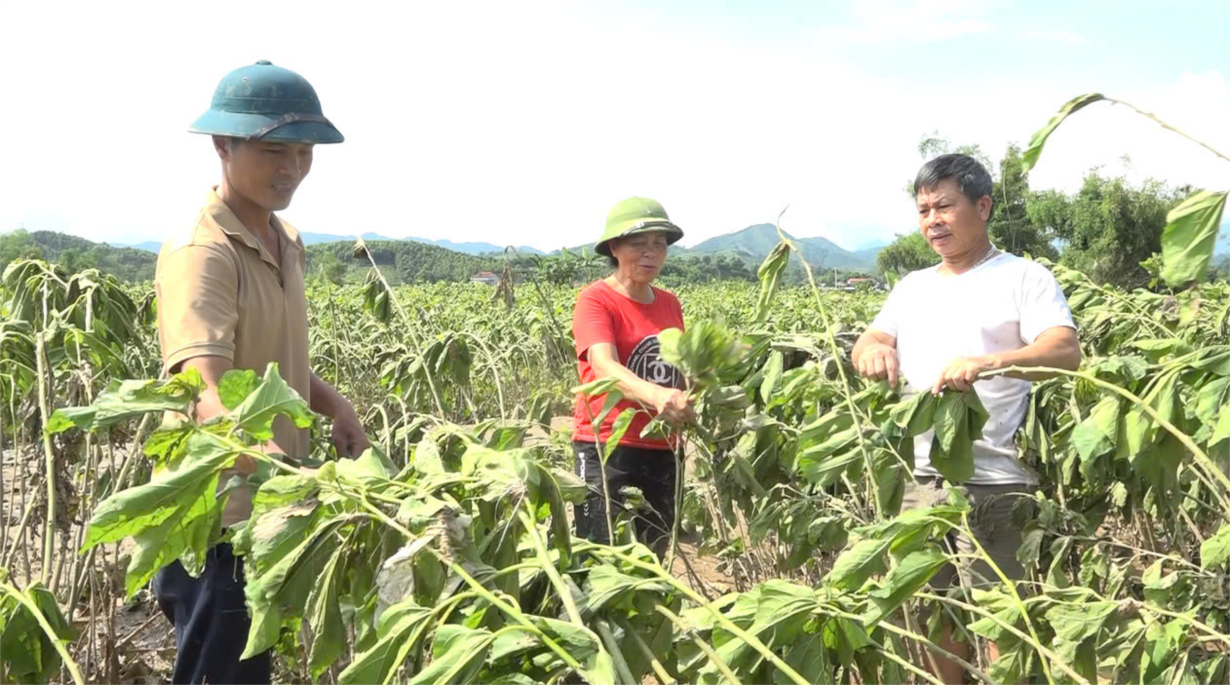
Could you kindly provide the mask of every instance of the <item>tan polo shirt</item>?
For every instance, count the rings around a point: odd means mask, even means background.
[[[273,216],[272,225],[280,234],[281,266],[217,195],[212,189],[191,230],[164,243],[158,258],[155,279],[161,352],[165,371],[197,356],[218,356],[231,360],[235,369],[250,369],[262,376],[269,362],[278,362],[280,375],[310,404],[310,383],[306,301],[304,281],[305,250],[297,229]],[[309,434],[281,415],[274,422],[275,441],[292,457],[303,458],[309,452]],[[222,522],[224,527],[247,519],[251,512],[251,490],[246,485],[232,492]],[[224,472],[219,483],[224,483],[235,473]]]

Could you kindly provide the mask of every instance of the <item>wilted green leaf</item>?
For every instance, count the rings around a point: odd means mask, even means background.
[[[789,261],[790,249],[788,244],[780,241],[770,252],[762,263],[758,270],[758,275],[761,285],[754,319],[757,325],[762,324],[767,317],[769,306],[780,282],[780,277]]]
[[[304,613],[304,618],[312,628],[313,638],[309,654],[309,669],[316,680],[342,654],[346,645],[347,637],[338,595],[344,573],[341,562],[346,551],[345,545],[339,545],[327,561],[317,582],[313,584]]]
[[[773,352],[763,370],[764,377],[760,387],[760,394],[763,402],[767,403],[769,402],[778,383],[781,379],[783,372],[784,354],[779,350]]]
[[[1104,96],[1098,93],[1092,93],[1076,97],[1064,104],[1042,129],[1038,130],[1032,137],[1028,145],[1021,155],[1022,172],[1026,173],[1031,170],[1036,163],[1048,138],[1061,123],[1070,115],[1090,104],[1103,100]]]
[[[908,399],[894,405],[890,413],[890,418],[899,426],[905,429],[907,436],[912,437],[922,434],[934,427],[938,399],[932,392],[917,392]]]
[[[265,441],[273,438],[273,421],[279,415],[284,415],[291,419],[299,428],[306,428],[312,425],[314,416],[304,399],[280,377],[277,362],[270,362],[260,385],[245,398],[229,415],[239,427],[257,440]]]
[[[448,624],[439,626],[433,641],[432,660],[430,665],[415,675],[409,682],[413,685],[420,685],[440,683],[460,684],[473,682],[482,668],[495,637],[490,631],[483,629],[472,629],[457,625]]]
[[[883,572],[886,567],[886,555],[891,539],[864,539],[840,555],[826,578],[827,583],[839,588],[852,591],[857,589],[873,575]]]
[[[377,630],[378,640],[372,647],[357,655],[348,667],[339,675],[338,682],[344,685],[366,685],[383,682],[400,667],[407,653],[405,648],[419,643],[426,629],[433,624],[428,620],[432,614],[429,609],[419,606],[409,600],[392,606],[381,616]]]
[[[922,587],[947,563],[947,557],[933,546],[906,555],[887,575],[881,583],[881,587],[868,593],[871,602],[864,616],[864,620],[870,625],[882,619],[890,614]]]
[[[290,553],[278,560],[264,573],[247,578],[245,594],[252,619],[246,649],[241,659],[250,658],[277,644],[284,617],[301,616],[304,609],[304,598],[308,597],[319,580],[338,543],[335,537],[341,527],[352,521],[355,517],[339,516],[317,526]]]
[[[97,430],[146,413],[169,411],[188,412],[192,402],[205,387],[198,372],[194,369],[189,369],[165,381],[151,380],[131,380],[114,383],[99,395],[92,404],[86,407],[73,407],[57,410],[49,419],[46,428],[47,433],[54,435],[75,427],[88,430]]]
[[[1114,449],[1119,422],[1120,404],[1118,397],[1108,395],[1099,402],[1080,424],[1076,426],[1072,433],[1071,441],[1083,461],[1088,461],[1109,451]]]
[[[1223,524],[1214,535],[1203,542],[1200,548],[1201,566],[1206,569],[1224,565],[1230,557],[1230,524]]]
[[[1173,288],[1194,280],[1202,280],[1207,276],[1228,192],[1201,191],[1186,200],[1169,212],[1161,240],[1163,264],[1161,276]]]
[[[163,523],[170,519],[181,519],[188,514],[198,500],[215,500],[214,491],[218,473],[233,462],[237,454],[215,436],[198,432],[189,439],[189,450],[192,456],[170,471],[167,476],[143,485],[121,491],[103,501],[95,510],[83,546],[83,552],[98,544],[118,541]]]
[[[616,418],[611,427],[611,432],[605,443],[604,448],[603,456],[607,458],[612,454],[614,449],[618,446],[620,441],[626,433],[636,413],[636,410],[629,408],[622,411]]]

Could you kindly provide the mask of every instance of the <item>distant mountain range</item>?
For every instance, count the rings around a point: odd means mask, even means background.
[[[384,236],[371,232],[361,234],[362,239],[370,241],[381,240],[395,241],[400,240],[410,241],[433,245],[465,254],[474,255],[482,255],[502,253],[505,247],[487,242],[455,242],[448,239],[433,240],[419,237],[395,238]],[[356,237],[329,234],[307,233],[300,233],[305,245],[342,241],[353,241]],[[523,253],[536,254],[545,254],[536,248],[526,246],[518,246],[518,250]]]
[[[671,254],[678,256],[694,255],[735,256],[756,267],[779,241],[775,226],[766,223],[753,225],[738,231],[707,239],[692,247],[674,246]],[[803,255],[814,268],[874,269],[877,255],[889,242],[879,239],[866,242],[853,251],[844,249],[828,239],[820,237],[799,238],[786,234],[801,247]],[[365,240],[411,241],[432,245],[468,255],[489,255],[502,253],[504,248],[488,242],[455,242],[447,239],[433,240],[415,237],[400,239],[387,237],[373,232],[361,234]],[[355,240],[354,236],[305,232],[300,235],[306,245]],[[1215,250],[1217,256],[1230,254],[1230,218],[1222,224]],[[125,246],[157,253],[161,243],[148,241]],[[517,249],[523,254],[542,255],[548,253],[533,247],[521,245]],[[592,249],[593,242],[567,248],[576,254],[585,249]],[[558,248],[549,254],[559,254]]]
[[[781,240],[774,224],[755,224],[736,232],[708,239],[686,250],[687,254],[733,255],[757,266]],[[802,256],[813,268],[826,269],[836,268],[849,269],[874,269],[876,256],[883,245],[874,245],[852,252],[844,249],[826,238],[818,237],[796,238],[788,233],[782,232],[799,246]]]
[[[433,240],[418,237],[398,238],[383,236],[373,232],[367,232],[360,236],[366,241],[393,241],[404,240],[433,245],[465,254],[474,255],[483,255],[503,252],[503,247],[487,242],[465,242],[457,243],[447,239]],[[301,237],[305,245],[310,245],[334,242],[352,242],[357,237],[344,235],[302,232]],[[161,243],[154,240],[135,244],[123,245],[156,253],[160,251]],[[519,246],[519,252],[531,254],[545,254],[535,248],[527,246]]]

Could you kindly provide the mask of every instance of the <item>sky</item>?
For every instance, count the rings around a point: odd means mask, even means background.
[[[188,230],[221,169],[207,137],[186,133],[226,71],[264,59],[296,71],[313,83],[327,115],[347,136],[344,144],[317,147],[312,171],[282,216],[305,232],[480,241],[551,248],[598,239],[608,208],[629,195],[656,197],[685,232],[684,246],[782,216],[781,226],[798,237],[824,236],[851,250],[914,229],[914,213],[904,188],[919,166],[918,140],[935,131],[955,144],[977,144],[997,164],[1009,142],[1024,144],[1067,99],[1094,91],[1135,104],[1225,153],[1230,151],[1230,2],[869,1],[865,2],[650,2],[430,1],[65,2],[0,1],[0,229],[55,230],[115,244],[154,241]],[[1121,106],[1100,103],[1075,114],[1052,137],[1029,181],[1034,189],[1074,190],[1089,170],[1219,189],[1230,188],[1230,163]]]

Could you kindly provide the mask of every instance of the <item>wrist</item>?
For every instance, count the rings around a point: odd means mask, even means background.
[[[335,404],[335,411],[332,416],[335,420],[348,419],[358,420],[357,413],[353,406],[347,400],[341,399]]]

